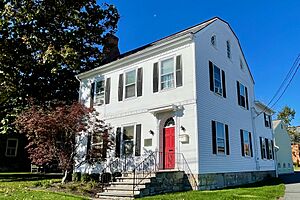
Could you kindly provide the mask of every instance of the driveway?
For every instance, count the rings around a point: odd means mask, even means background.
[[[285,191],[285,195],[283,199],[286,200],[300,200],[300,171],[295,171],[295,173],[294,174],[280,175],[279,174],[279,178],[280,178],[284,181],[286,189]]]

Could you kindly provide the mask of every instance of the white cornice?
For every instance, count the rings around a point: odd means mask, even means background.
[[[192,33],[188,33],[188,34],[162,42],[160,42],[133,54],[107,64],[80,74],[76,76],[80,80],[94,75],[95,74],[101,73],[106,71],[115,69],[136,61],[141,60],[154,54],[157,54],[166,50],[167,49],[174,48],[181,45],[185,44],[193,40],[193,35]]]

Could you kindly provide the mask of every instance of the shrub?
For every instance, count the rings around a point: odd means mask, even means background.
[[[90,173],[90,178],[92,181],[99,182],[99,180],[100,174],[96,173],[92,173],[91,175]]]
[[[72,175],[72,181],[76,182],[81,180],[81,173],[79,172],[74,172]]]
[[[81,175],[81,181],[83,182],[87,182],[91,180],[91,178],[89,174],[88,173],[84,173],[82,174]]]

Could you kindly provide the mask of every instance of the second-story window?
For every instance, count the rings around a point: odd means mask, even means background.
[[[210,60],[209,62],[209,66],[210,84],[210,90],[215,93],[224,97],[225,99],[226,97],[226,86],[225,75],[225,71],[222,70],[211,62]]]
[[[265,127],[272,128],[271,124],[272,120],[271,122],[271,116],[266,114],[265,112],[264,114],[264,119]]]
[[[174,86],[174,59],[172,58],[165,60],[161,62],[160,77],[161,86],[161,90],[167,89],[169,88],[173,88]]]
[[[95,99],[94,104],[98,105],[102,105],[104,102],[105,87],[105,83],[104,80],[98,80],[100,81],[96,81],[95,86],[95,97],[94,97]]]
[[[136,86],[136,70],[131,70],[133,71],[126,72],[125,75],[125,98],[135,97],[133,96],[135,96]]]
[[[238,81],[237,82],[237,91],[238,101],[238,105],[240,105],[242,107],[246,108],[247,110],[249,109],[248,96],[248,91],[247,87],[246,87]]]

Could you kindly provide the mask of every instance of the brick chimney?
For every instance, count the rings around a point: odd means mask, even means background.
[[[119,39],[114,35],[110,33],[107,33],[104,40],[105,41],[103,49],[104,58],[103,56],[103,62],[110,62],[112,61],[120,55],[120,52],[118,47],[118,43]]]

